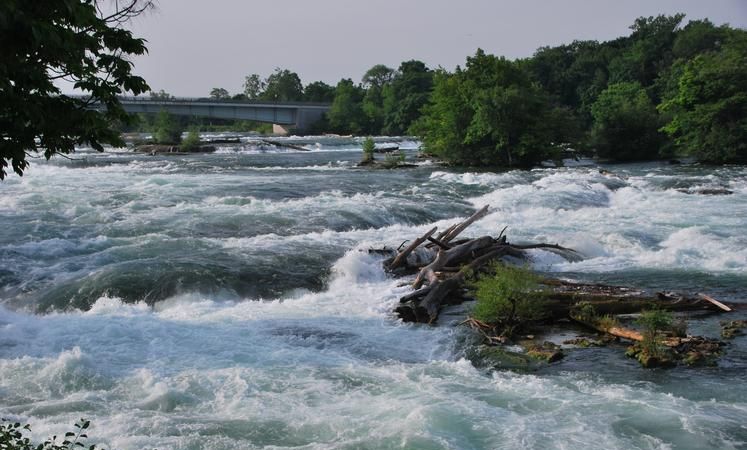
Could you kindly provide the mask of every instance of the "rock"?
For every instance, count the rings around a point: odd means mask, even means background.
[[[204,153],[212,153],[216,151],[216,147],[212,145],[208,145],[202,144],[198,145],[192,149],[186,149],[179,145],[155,144],[147,144],[145,145],[139,145],[134,148],[134,151],[140,153],[146,153],[151,155],[162,154],[177,154]]]
[[[544,343],[537,345],[530,346],[527,350],[527,355],[533,358],[549,363],[555,362],[563,359],[565,355],[558,345],[545,341]]]
[[[666,350],[662,350],[656,354],[652,354],[640,344],[636,344],[629,347],[626,351],[626,356],[634,358],[645,368],[670,368],[676,366],[676,361],[672,352]]]
[[[686,188],[677,189],[677,191],[682,193],[694,195],[730,195],[734,193],[734,192],[728,189],[720,187],[715,187],[713,188],[707,188],[685,189]]]
[[[497,369],[524,371],[534,371],[538,369],[540,365],[538,360],[529,356],[526,354],[510,351],[501,346],[495,346],[481,345],[476,348],[475,359],[476,365],[481,366],[486,366]]]
[[[744,334],[743,328],[747,328],[747,320],[733,320],[735,321],[721,322],[721,334],[722,338],[727,339],[731,339],[738,335]]]
[[[599,340],[595,340],[581,337],[576,338],[564,341],[563,344],[572,345],[583,348],[598,347],[602,347],[607,345],[607,343]]]

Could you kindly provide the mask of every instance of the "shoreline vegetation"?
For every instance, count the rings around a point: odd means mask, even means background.
[[[671,16],[641,17],[630,27],[632,34],[605,42],[579,41],[553,47],[541,47],[529,58],[510,60],[479,50],[453,71],[429,68],[419,60],[404,61],[396,70],[377,63],[357,83],[345,78],[332,87],[320,81],[303,86],[296,72],[279,68],[263,80],[257,73],[246,77],[244,92],[231,96],[226,89],[214,88],[209,97],[217,99],[330,102],[330,111],[306,133],[311,134],[334,133],[344,135],[413,135],[422,140],[424,151],[451,164],[478,167],[530,168],[545,160],[556,160],[569,153],[616,162],[686,159],[712,164],[747,163],[747,79],[747,31],[725,25],[717,26],[707,20],[695,20],[685,23],[683,13]],[[140,115],[140,124],[127,130],[153,131],[156,143],[179,144],[173,139],[162,140],[172,128],[210,130],[253,130],[269,134],[269,124],[176,118],[163,113],[153,118]],[[150,94],[155,98],[171,96],[162,91]]]

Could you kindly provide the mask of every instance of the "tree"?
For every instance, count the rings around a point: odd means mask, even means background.
[[[47,159],[58,153],[66,154],[74,151],[75,145],[86,143],[101,152],[104,144],[123,145],[120,134],[111,127],[114,122],[129,123],[130,119],[116,96],[128,92],[137,95],[149,89],[144,79],[132,74],[132,64],[128,56],[146,53],[145,41],[134,36],[120,25],[151,7],[151,1],[129,0],[125,7],[106,13],[97,0],[4,0],[0,5],[0,119],[0,179],[5,179],[9,165],[20,176],[28,166],[27,157],[42,152]],[[83,93],[83,97],[64,96],[56,80],[66,80]]]
[[[264,91],[260,97],[265,100],[289,102],[290,101],[299,101],[303,100],[303,86],[299,77],[296,73],[285,69],[276,68],[274,72],[266,78]]]
[[[386,84],[392,81],[395,74],[394,70],[382,64],[377,64],[372,67],[366,72],[362,78],[362,83],[364,88],[367,89],[374,87],[382,88]]]
[[[467,58],[466,70],[459,69],[454,73],[438,72],[431,102],[425,109],[425,115],[418,125],[426,150],[446,159],[461,164],[528,167],[554,155],[558,143],[567,142],[567,111],[553,107],[549,97],[539,86],[533,83],[527,71],[518,63],[486,54],[479,49],[475,56]]]
[[[309,102],[326,103],[330,103],[334,100],[335,94],[335,88],[321,81],[317,81],[311,83],[304,88],[304,100]]]
[[[222,88],[213,88],[210,92],[210,97],[214,99],[219,100],[229,99],[231,98],[230,94],[226,89]]]
[[[352,133],[357,134],[362,132],[365,128],[366,118],[361,105],[363,96],[363,92],[361,88],[355,85],[351,79],[343,79],[336,85],[336,92],[334,100],[327,114],[329,125],[334,131],[342,133]]]
[[[677,30],[685,16],[684,14],[676,14],[672,16],[661,15],[654,17],[641,17],[635,20],[634,24],[630,27],[633,31],[629,39],[631,45],[617,58],[611,62],[610,71],[611,82],[624,82],[635,81],[646,87],[651,86],[660,72],[673,62],[672,48],[677,36]]]
[[[660,119],[653,103],[642,86],[636,82],[623,82],[610,85],[606,90],[601,93],[592,107],[592,113],[594,120],[591,137],[592,144],[596,149],[599,156],[619,161],[651,160],[661,157],[660,151],[665,143],[664,136],[658,131],[661,125]]]
[[[182,129],[178,122],[166,111],[162,111],[156,116],[153,140],[159,144],[178,144],[181,140]]]
[[[252,74],[246,77],[245,76],[244,89],[244,94],[248,100],[255,100],[260,98],[263,93],[266,86],[266,82],[262,80],[258,74]]]
[[[390,83],[384,86],[383,91],[384,127],[383,131],[388,134],[402,134],[407,132],[410,127],[421,115],[421,110],[428,102],[433,86],[433,73],[422,61],[411,60],[402,63]]]
[[[747,32],[740,30],[732,30],[732,34],[720,51],[701,54],[690,61],[684,67],[675,96],[667,100],[659,107],[661,111],[672,116],[672,120],[662,129],[671,136],[684,152],[705,162],[718,163],[747,163]]]
[[[149,94],[150,98],[154,100],[169,100],[174,98],[173,96],[162,89],[158,91],[151,91]]]
[[[379,64],[369,69],[362,78],[362,86],[366,91],[362,105],[363,110],[368,119],[367,128],[370,133],[381,133],[384,125],[384,87],[388,85],[394,77],[395,71],[385,65]]]

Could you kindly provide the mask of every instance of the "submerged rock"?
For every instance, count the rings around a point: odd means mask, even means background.
[[[735,192],[725,188],[719,187],[714,187],[712,188],[678,189],[676,191],[687,194],[700,195],[730,195]]]
[[[734,320],[734,321],[721,322],[721,334],[722,338],[727,339],[731,339],[738,335],[744,334],[744,328],[747,328],[747,320]]]
[[[213,153],[216,151],[216,147],[212,145],[201,144],[191,148],[187,148],[181,145],[153,144],[147,144],[145,145],[139,145],[135,147],[134,151],[140,153],[145,153],[153,155],[160,154],[182,154],[205,153]]]
[[[538,360],[550,363],[558,361],[564,358],[565,355],[559,346],[551,342],[546,341],[541,344],[536,344],[532,345],[527,348],[527,355]]]

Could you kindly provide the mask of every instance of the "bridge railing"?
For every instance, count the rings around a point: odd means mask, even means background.
[[[232,99],[219,99],[204,97],[172,97],[166,98],[138,96],[119,96],[119,101],[145,103],[211,103],[234,104],[259,105],[294,106],[321,107],[330,107],[332,103],[308,102],[280,102],[268,100],[254,100]]]

